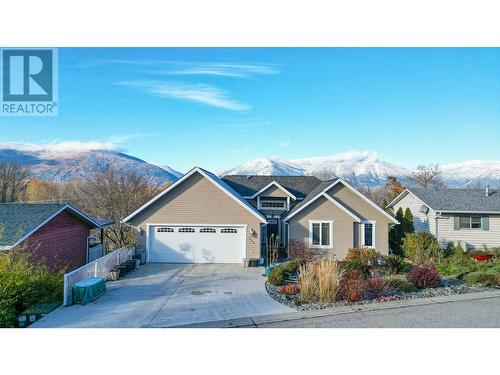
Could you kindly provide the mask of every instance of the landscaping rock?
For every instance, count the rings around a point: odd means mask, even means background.
[[[454,278],[443,278],[440,284],[434,288],[423,289],[413,292],[408,292],[398,291],[392,292],[387,295],[373,299],[369,299],[355,303],[352,305],[366,304],[390,301],[399,300],[422,298],[451,295],[456,294],[474,293],[492,290],[488,287],[476,286],[469,286],[464,281]],[[299,311],[319,310],[329,308],[350,305],[344,301],[340,301],[330,304],[322,304],[318,303],[312,304],[300,304],[298,295],[293,296],[281,294],[278,287],[273,286],[266,282],[266,289],[270,296],[277,301],[283,304]]]

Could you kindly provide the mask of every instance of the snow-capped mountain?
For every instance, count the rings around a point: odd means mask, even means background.
[[[449,186],[455,187],[463,187],[468,185],[472,187],[479,185],[483,187],[488,184],[494,186],[500,186],[500,161],[487,161],[473,160],[471,161],[466,161],[461,163],[444,165],[441,168],[443,172],[442,176]]]
[[[411,173],[411,171],[407,169],[385,161],[381,160],[376,153],[366,152],[349,152],[327,157],[318,157],[290,160],[291,163],[304,169],[306,175],[313,175],[323,178],[328,178],[341,177],[358,185],[378,186],[384,184],[388,175],[396,176],[401,180],[406,180]]]
[[[159,185],[169,182],[173,182],[178,179],[177,175],[165,169],[148,163],[142,160],[120,152],[108,150],[65,151],[49,152],[42,150],[31,151],[16,149],[4,148],[0,150],[0,161],[4,161],[9,162],[14,161],[21,165],[29,166],[32,176],[42,179],[47,179],[59,182],[64,182],[76,179],[87,179],[96,171],[101,170],[107,167],[113,167],[118,173],[123,172],[134,172],[151,179],[154,183]]]
[[[169,173],[175,176],[177,179],[183,176],[184,174],[174,169],[167,165],[160,165],[160,167]]]
[[[288,161],[278,160],[280,159],[259,158],[243,163],[232,169],[221,174],[224,175],[283,175],[298,176],[306,174],[303,168],[294,165]]]
[[[270,159],[265,158],[252,160],[244,163],[230,170],[223,173],[223,175],[236,174],[279,175],[313,175],[325,179],[340,177],[344,178],[358,185],[379,186],[385,184],[387,175],[392,175],[396,176],[401,180],[406,180],[411,173],[408,169],[380,160],[375,153],[359,152],[352,152],[330,156],[288,160]]]
[[[314,175],[323,179],[341,177],[358,186],[380,187],[386,183],[387,176],[392,175],[405,184],[409,184],[408,177],[412,174],[411,170],[380,159],[376,153],[370,152],[360,152],[355,151],[331,156],[286,160],[269,158],[262,158],[249,161],[223,173],[220,175],[236,174],[253,175]],[[482,187],[488,184],[493,187],[500,186],[500,161],[466,161],[458,164],[443,165],[439,168],[443,171],[442,178],[449,187],[474,187],[478,185]]]

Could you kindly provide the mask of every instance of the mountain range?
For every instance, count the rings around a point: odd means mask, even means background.
[[[111,166],[118,172],[128,171],[138,173],[150,179],[158,185],[176,181],[183,174],[167,165],[155,165],[118,151],[107,150],[66,151],[51,152],[44,150],[25,150],[10,148],[0,148],[0,161],[14,161],[21,165],[29,166],[33,176],[42,179],[64,182],[76,179],[88,179],[93,172]],[[224,172],[218,172],[221,176],[230,174],[259,175],[313,175],[325,179],[341,177],[358,186],[380,187],[385,184],[388,175],[395,176],[405,184],[413,171],[380,159],[376,153],[354,151],[330,156],[286,160],[275,158],[261,158],[248,161]],[[443,180],[451,187],[480,186],[490,185],[494,187],[500,187],[500,161],[476,161],[478,160],[440,166]]]
[[[106,150],[96,150],[68,152],[49,152],[45,150],[32,151],[11,149],[0,149],[0,161],[12,162],[16,162],[20,165],[29,166],[32,176],[41,179],[45,179],[60,182],[66,182],[71,180],[88,179],[95,172],[110,167],[114,168],[118,173],[123,172],[133,172],[138,173],[151,180],[155,184],[160,185],[177,180],[180,173],[172,169],[162,168],[121,152]]]
[[[356,185],[374,187],[379,187],[385,185],[387,176],[395,176],[403,183],[408,183],[408,178],[413,174],[412,170],[381,160],[376,153],[368,152],[349,152],[332,156],[285,160],[269,158],[262,158],[251,160],[225,172],[221,175],[239,174],[284,175],[313,175],[325,179],[341,177]],[[493,187],[500,187],[500,161],[477,161],[467,161],[455,164],[441,165],[442,178],[447,185],[451,187],[484,186],[489,184]]]

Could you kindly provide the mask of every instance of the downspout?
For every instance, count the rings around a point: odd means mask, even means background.
[[[440,242],[439,239],[438,224],[438,220],[441,216],[442,214],[441,212],[437,212],[437,214],[434,219],[435,221],[435,235],[438,242],[438,243]]]

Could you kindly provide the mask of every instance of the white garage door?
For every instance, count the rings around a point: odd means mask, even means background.
[[[150,226],[149,260],[151,262],[188,263],[241,263],[243,258],[245,258],[246,230],[244,226],[216,226],[162,225],[162,226]]]

